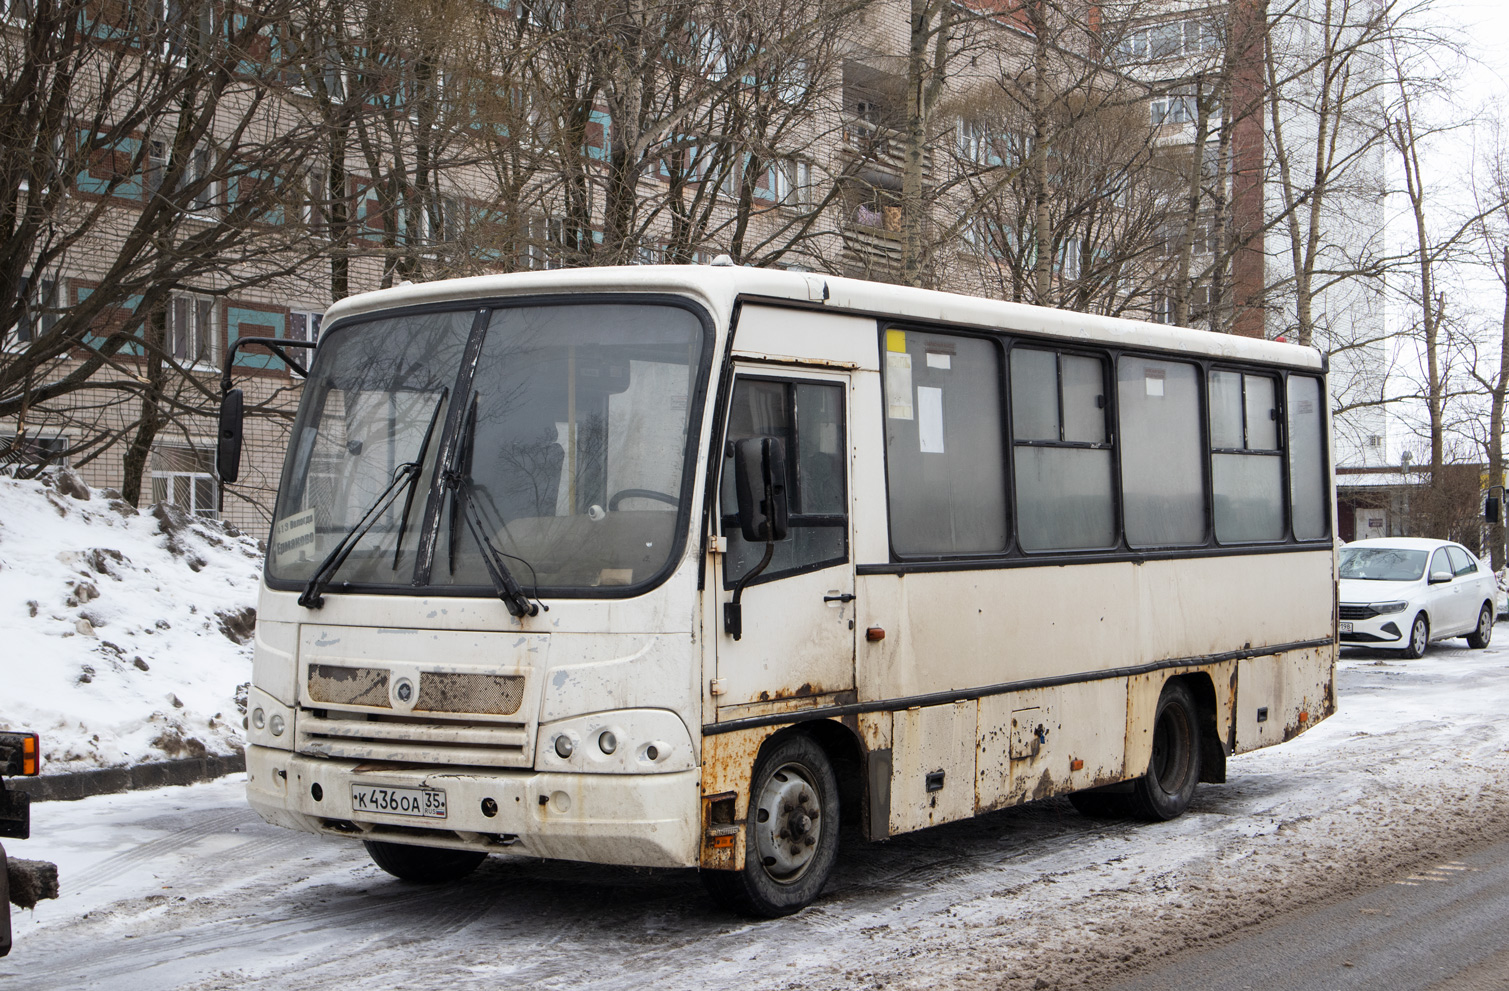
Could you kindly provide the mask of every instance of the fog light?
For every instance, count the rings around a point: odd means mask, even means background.
[[[273,736],[281,736],[285,729],[285,722],[282,716],[274,714],[269,721],[269,728]]]
[[[569,759],[574,751],[574,745],[570,737],[563,734],[556,737],[554,744],[554,749],[558,756],[563,759]]]
[[[265,726],[265,714],[263,709],[259,707],[253,711],[252,717],[252,721],[255,727],[260,730]]]
[[[647,759],[653,762],[659,759],[660,754],[658,749],[654,744],[647,746],[645,753]]]
[[[610,731],[605,730],[601,734],[598,740],[599,746],[602,752],[607,755],[611,755],[616,751],[617,745],[617,741],[615,735]]]

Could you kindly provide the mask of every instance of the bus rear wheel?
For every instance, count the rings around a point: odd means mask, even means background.
[[[374,863],[381,869],[399,879],[415,883],[436,884],[457,880],[470,874],[480,865],[487,855],[481,852],[424,847],[378,841],[364,841],[364,845]]]
[[[1190,690],[1181,681],[1170,681],[1163,688],[1155,714],[1152,753],[1146,773],[1134,783],[1130,804],[1133,815],[1152,821],[1170,820],[1182,814],[1190,805],[1199,777],[1201,764],[1198,713]]]
[[[750,800],[745,826],[746,857],[742,870],[701,872],[708,891],[719,903],[744,914],[772,918],[795,913],[817,898],[832,871],[837,856],[839,825],[839,807],[836,775],[822,748],[810,737],[796,734],[777,741],[759,758],[751,781]]]

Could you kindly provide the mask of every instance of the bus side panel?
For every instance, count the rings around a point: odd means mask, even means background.
[[[1335,712],[1333,646],[1293,651],[1280,655],[1244,659],[1239,662],[1237,684],[1236,752],[1240,753],[1287,741]]]
[[[980,700],[977,800],[979,812],[1119,781],[1124,777],[1124,715],[1127,705],[1127,679],[1117,678],[986,697]]]
[[[909,709],[894,714],[889,830],[892,835],[973,816],[975,812],[974,776],[976,748],[977,702],[970,700],[956,703]]]

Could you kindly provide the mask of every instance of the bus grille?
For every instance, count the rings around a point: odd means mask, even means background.
[[[512,715],[519,710],[523,698],[525,678],[521,676],[440,672],[426,672],[421,674],[418,696],[414,706],[415,711],[455,713],[471,713],[497,715]]]
[[[520,766],[528,764],[529,754],[527,726],[523,723],[503,722],[427,721],[380,715],[358,718],[333,718],[307,709],[300,712],[297,721],[297,750],[302,753],[326,757],[425,764],[488,766]]]

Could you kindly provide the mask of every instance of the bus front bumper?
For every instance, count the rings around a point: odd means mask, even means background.
[[[304,756],[287,751],[252,745],[246,750],[248,802],[269,823],[309,832],[391,842],[589,862],[658,867],[694,867],[699,862],[699,770],[644,774],[547,773],[535,771],[397,767]],[[390,814],[353,809],[356,792],[371,789],[434,789],[444,793],[444,817]]]

